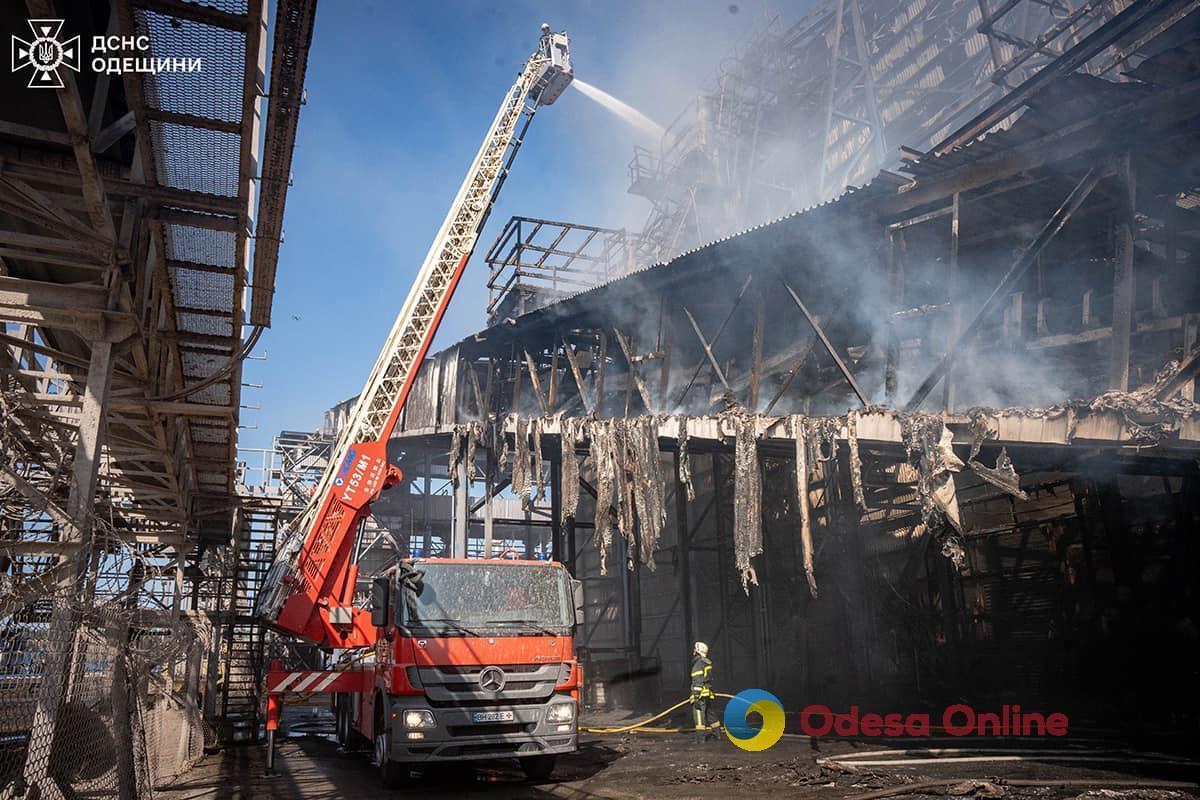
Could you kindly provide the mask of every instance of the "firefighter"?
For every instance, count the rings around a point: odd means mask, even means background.
[[[709,647],[703,642],[696,642],[693,649],[693,659],[691,669],[691,700],[693,712],[696,741],[705,741],[711,734],[708,725],[708,710],[710,702],[715,698],[711,683],[712,662],[708,657]]]

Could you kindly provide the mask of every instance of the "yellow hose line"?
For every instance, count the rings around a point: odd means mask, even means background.
[[[599,728],[581,728],[582,731],[601,734],[612,734],[630,731],[647,725],[659,719],[691,702],[691,698],[689,697],[676,704],[641,722],[621,727]]]
[[[581,727],[580,731],[596,734],[614,734],[634,731],[641,728],[645,732],[658,733],[674,733],[695,730],[691,728],[645,728],[649,724],[667,715],[683,706],[691,703],[691,696],[643,721],[622,727],[596,728]],[[714,693],[715,697],[732,699],[733,695],[721,693]],[[718,723],[713,723],[709,728],[718,727]]]

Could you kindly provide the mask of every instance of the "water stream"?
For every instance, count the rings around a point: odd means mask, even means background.
[[[658,139],[663,136],[664,128],[639,111],[602,90],[575,77],[571,85],[589,98],[598,103],[631,125],[647,135]]]

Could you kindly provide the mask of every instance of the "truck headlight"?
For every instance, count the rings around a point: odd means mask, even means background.
[[[547,721],[551,723],[563,723],[573,721],[575,714],[575,708],[573,703],[558,703],[550,706],[547,712]]]
[[[409,729],[420,728],[430,728],[435,727],[435,720],[431,711],[426,709],[413,709],[404,711],[403,718],[404,727]]]

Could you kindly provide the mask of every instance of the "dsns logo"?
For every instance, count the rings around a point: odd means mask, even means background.
[[[753,752],[763,751],[775,745],[783,735],[785,720],[784,710],[780,701],[772,694],[760,689],[747,689],[734,696],[727,704],[723,716],[723,721],[726,734],[732,743],[742,749]],[[752,727],[748,718],[751,713],[757,713],[761,719],[761,727]]]
[[[12,40],[11,64],[13,73],[27,67],[33,68],[28,84],[29,88],[63,88],[64,84],[59,73],[59,67],[66,67],[76,72],[80,71],[80,36],[63,41],[58,40],[65,21],[57,19],[34,19],[27,21],[34,37],[30,42],[13,35]]]

